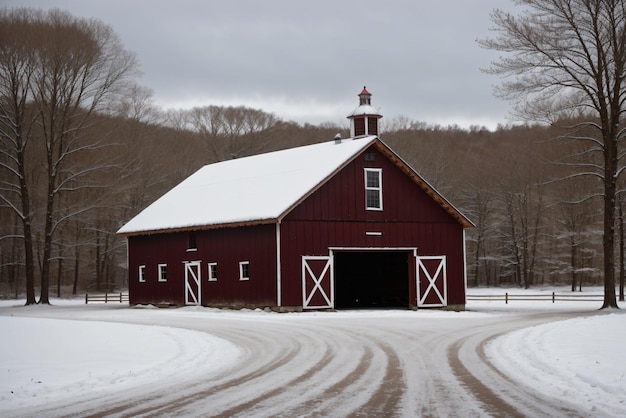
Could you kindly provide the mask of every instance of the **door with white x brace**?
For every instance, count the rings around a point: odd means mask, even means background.
[[[322,309],[334,307],[334,296],[333,259],[329,256],[302,256],[302,283],[303,309]]]
[[[185,262],[185,305],[200,305],[201,301],[201,265],[200,261],[192,261],[188,262]]]
[[[418,307],[440,307],[447,306],[447,289],[446,266],[446,256],[417,256],[417,281]]]

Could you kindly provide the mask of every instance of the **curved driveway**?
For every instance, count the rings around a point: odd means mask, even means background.
[[[156,382],[148,388],[110,395],[105,399],[96,396],[73,400],[71,405],[51,405],[37,414],[41,416],[133,416],[316,417],[352,416],[357,417],[430,417],[541,416],[562,417],[579,415],[566,400],[546,398],[529,387],[521,387],[494,368],[484,353],[484,345],[494,337],[513,330],[570,317],[574,314],[548,314],[495,316],[472,313],[438,313],[402,311],[357,311],[336,313],[272,314],[197,309],[147,310],[137,309],[130,315],[127,309],[59,308],[45,313],[47,317],[128,322],[130,316],[134,323],[169,326],[206,332],[234,343],[243,352],[239,362],[218,370],[208,370],[202,379],[195,378],[187,380],[180,376],[170,381]],[[36,311],[25,311],[26,315],[36,315]]]

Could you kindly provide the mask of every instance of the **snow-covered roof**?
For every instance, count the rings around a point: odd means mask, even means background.
[[[119,230],[119,234],[130,235],[176,229],[188,229],[213,225],[232,224],[275,220],[343,165],[375,141],[376,137],[371,136],[358,139],[345,139],[338,143],[331,141],[206,165],[169,191],[133,218]]]
[[[299,202],[365,149],[374,144],[387,155],[429,195],[465,227],[474,225],[466,218],[388,147],[374,135],[360,138],[326,142],[210,164],[203,167],[154,202],[118,230],[118,234],[127,235],[149,234],[164,231],[202,229],[213,226],[237,225],[275,222],[286,214]]]
[[[346,117],[351,118],[356,116],[365,115],[373,115],[380,116],[380,112],[374,107],[371,105],[363,104],[365,105],[361,105],[354,109],[354,111],[349,115]]]

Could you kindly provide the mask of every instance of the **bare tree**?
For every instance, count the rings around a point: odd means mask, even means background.
[[[28,149],[39,146],[43,151],[43,161],[29,162],[37,167],[44,167],[45,175],[43,207],[39,208],[43,215],[43,247],[40,255],[41,303],[49,303],[49,281],[54,235],[69,218],[84,211],[84,207],[66,208],[61,212],[57,207],[59,196],[98,185],[95,173],[107,164],[83,164],[86,155],[101,147],[100,142],[87,134],[96,112],[107,112],[126,86],[126,82],[136,66],[135,56],[124,49],[111,28],[98,21],[78,19],[58,10],[43,12],[27,9],[0,12],[0,27],[9,28],[10,44],[3,35],[2,79],[12,79],[9,85],[2,84],[2,96],[14,97],[9,113],[3,110],[3,127],[23,126],[21,131],[3,128],[2,137],[9,146],[3,151],[11,163],[2,167],[14,176],[3,190],[2,200],[12,205],[23,220],[26,251],[26,270],[34,268],[34,261],[29,259],[28,252],[33,250],[28,244],[27,230],[31,225],[32,189],[36,186],[25,177],[29,161],[20,157]],[[24,116],[15,110],[30,107],[32,115],[27,124]],[[27,304],[33,303],[31,283],[27,272]],[[14,205],[15,197],[5,192],[5,188],[22,200],[21,207]],[[17,65],[19,72],[12,71]]]
[[[279,121],[274,115],[255,109],[242,106],[234,107],[211,106],[195,107],[188,113],[188,122],[191,127],[202,134],[205,138],[210,157],[214,161],[220,161],[256,153],[265,146],[264,141],[268,139],[267,136]]]
[[[618,148],[624,135],[622,116],[626,91],[624,81],[626,65],[626,2],[622,0],[515,0],[523,9],[517,17],[497,9],[491,14],[498,35],[494,38],[478,41],[483,47],[509,53],[494,63],[488,72],[513,77],[502,83],[498,92],[504,97],[518,102],[518,115],[531,120],[554,121],[565,117],[580,116],[582,121],[572,126],[568,136],[588,144],[588,153],[601,155],[600,162],[580,165],[578,173],[596,177],[602,181],[604,205],[604,229],[603,236],[604,258],[604,300],[602,308],[617,307],[615,291],[615,235],[617,180],[624,168]]]
[[[488,271],[487,263],[488,263],[487,243],[494,235],[496,223],[494,219],[495,203],[494,205],[495,195],[484,187],[484,183],[475,182],[461,195],[461,199],[464,209],[464,213],[473,220],[476,226],[468,231],[466,238],[468,246],[468,254],[472,255],[471,259],[468,259],[470,271],[469,272],[474,281],[474,285],[478,286],[480,283],[481,272],[485,278],[485,285],[492,285]]]
[[[20,221],[22,228],[21,234],[14,236],[23,239],[26,283],[26,304],[32,304],[36,302],[34,290],[34,263],[32,228],[32,213],[26,166],[28,144],[34,122],[27,106],[28,100],[32,99],[31,80],[35,71],[34,38],[28,31],[29,21],[29,11],[19,10],[12,13],[0,13],[0,135],[1,151],[0,169],[2,173],[0,184],[0,200],[11,209]]]

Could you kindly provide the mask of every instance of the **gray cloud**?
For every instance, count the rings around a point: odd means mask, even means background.
[[[508,104],[493,97],[492,87],[498,80],[479,71],[497,57],[495,53],[481,49],[474,41],[489,35],[489,13],[496,7],[512,9],[512,2],[500,0],[390,0],[386,2],[347,0],[304,2],[285,0],[250,1],[236,0],[182,0],[177,2],[157,0],[110,0],[106,2],[71,0],[1,0],[0,5],[10,7],[60,8],[80,17],[94,17],[113,27],[128,49],[137,53],[143,72],[141,83],[154,90],[156,102],[162,107],[185,108],[197,105],[220,104],[246,105],[272,112],[283,119],[314,123],[326,121],[345,123],[345,117],[357,104],[357,95],[365,84],[373,95],[373,104],[381,110],[386,120],[401,115],[429,123],[495,126],[506,121]]]

